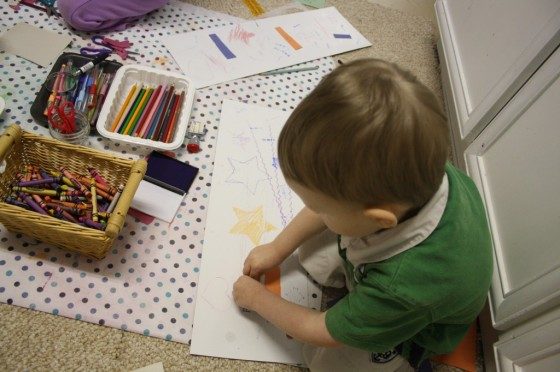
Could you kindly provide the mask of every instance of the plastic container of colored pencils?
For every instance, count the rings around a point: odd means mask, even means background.
[[[106,103],[101,110],[97,124],[97,130],[101,135],[114,140],[135,144],[162,150],[172,150],[181,146],[184,141],[193,104],[195,89],[190,79],[182,75],[154,68],[137,65],[126,65],[118,70],[106,97]]]

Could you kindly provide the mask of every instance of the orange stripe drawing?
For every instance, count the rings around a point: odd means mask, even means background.
[[[291,36],[281,27],[275,27],[275,29],[284,39],[294,50],[297,50],[302,48],[302,46]]]
[[[264,284],[267,290],[281,297],[281,272],[280,267],[275,267],[268,270],[264,275]]]

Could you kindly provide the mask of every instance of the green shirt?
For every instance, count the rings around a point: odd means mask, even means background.
[[[326,312],[326,326],[332,337],[343,344],[374,352],[384,352],[401,344],[403,356],[408,360],[412,349],[422,349],[420,359],[424,359],[432,355],[450,353],[458,345],[484,305],[492,274],[492,257],[491,240],[483,204],[475,185],[470,178],[448,164],[446,168],[449,185],[448,199],[441,219],[432,234],[416,246],[383,261],[366,264],[360,276],[355,278],[353,265],[346,260],[346,251],[339,248],[339,252],[345,263],[347,276],[354,278],[354,289]]]

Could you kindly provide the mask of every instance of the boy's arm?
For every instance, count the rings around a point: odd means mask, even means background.
[[[305,206],[292,220],[273,241],[283,258],[282,261],[297,249],[302,243],[326,229],[326,226],[321,218],[317,214]]]
[[[267,270],[280,264],[304,242],[311,237],[326,229],[326,227],[321,218],[315,213],[305,206],[280,233],[272,242],[255,247],[249,254],[244,262],[243,271],[243,275],[248,275],[254,278],[258,278]]]
[[[259,282],[247,276],[241,276],[234,285],[233,295],[234,299],[238,306],[257,312],[261,316],[289,335],[300,341],[318,346],[327,347],[336,347],[342,345],[334,340],[326,328],[325,319],[326,312],[322,312],[301,306],[290,302],[276,295],[269,291]]]

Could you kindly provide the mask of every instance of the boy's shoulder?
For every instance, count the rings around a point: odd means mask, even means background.
[[[448,178],[449,188],[448,197],[445,210],[437,229],[433,233],[435,238],[442,238],[449,234],[456,234],[479,235],[481,242],[491,242],[484,204],[477,187],[470,177],[452,165],[448,163],[445,170]]]
[[[448,197],[444,212],[437,226],[427,238],[417,245],[387,260],[366,265],[366,271],[370,271],[372,282],[396,294],[414,297],[413,302],[429,301],[434,297],[447,296],[451,293],[463,296],[484,294],[490,284],[492,269],[492,244],[483,203],[474,182],[466,175],[448,163],[446,169],[449,185]]]

